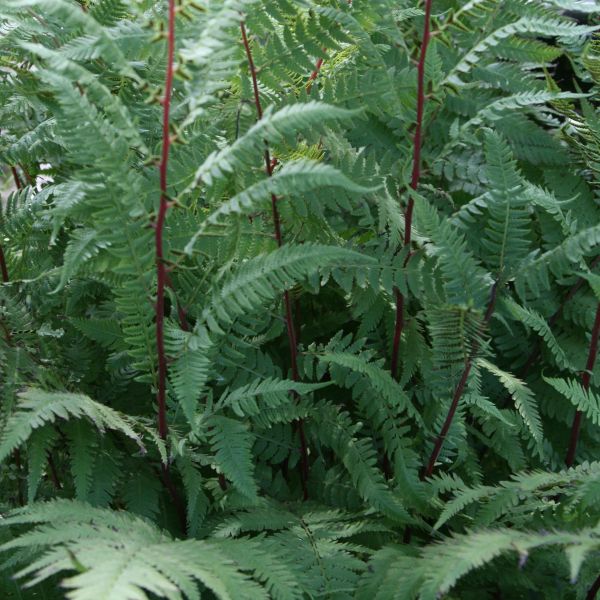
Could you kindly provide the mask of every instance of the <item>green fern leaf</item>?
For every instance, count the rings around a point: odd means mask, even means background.
[[[595,425],[600,424],[600,396],[598,396],[590,390],[586,390],[580,383],[572,379],[567,379],[544,377],[544,380],[563,396],[570,401],[577,410],[582,412]]]
[[[33,431],[47,424],[55,422],[57,418],[67,420],[71,418],[86,418],[102,432],[106,429],[110,429],[121,432],[141,446],[140,437],[134,430],[127,418],[109,407],[95,402],[85,395],[62,392],[47,392],[37,389],[29,389],[19,395],[18,410],[8,418],[2,429],[0,437],[0,461],[4,460],[12,451],[27,440]]]
[[[513,375],[500,369],[496,366],[488,361],[480,358],[477,363],[497,377],[512,397],[516,407],[537,445],[540,455],[542,451],[543,435],[542,422],[536,400],[532,391],[520,380]]]
[[[207,419],[207,424],[210,429],[211,443],[215,453],[215,462],[219,469],[250,502],[256,502],[258,495],[258,488],[254,476],[254,467],[252,456],[253,435],[243,423],[223,416],[214,416]]]

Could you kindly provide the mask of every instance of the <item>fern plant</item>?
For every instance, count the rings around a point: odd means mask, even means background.
[[[599,253],[600,109],[600,7],[580,0],[400,0],[4,0],[0,8],[0,275],[0,590],[4,597],[84,600],[373,598],[594,598],[600,589],[598,504],[600,473]]]

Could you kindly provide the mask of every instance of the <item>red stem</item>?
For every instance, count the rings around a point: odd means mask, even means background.
[[[586,596],[586,600],[593,600],[595,599],[597,594],[600,590],[600,577],[599,575],[592,585]]]
[[[431,37],[430,32],[432,5],[432,0],[425,0],[425,18],[423,34],[417,70],[418,79],[417,86],[417,110],[413,149],[413,163],[411,181],[410,185],[413,190],[417,190],[421,176],[421,158],[423,123],[425,104],[425,66],[428,47]],[[404,325],[404,295],[396,288],[396,313],[391,362],[391,370],[393,377],[397,378],[397,371],[399,359],[399,347]],[[414,199],[410,197],[407,206],[405,217],[405,224],[404,247],[409,248],[411,243],[412,233],[412,223],[414,207]],[[405,267],[411,255],[406,253]]]
[[[19,190],[21,190],[23,186],[20,179],[17,171],[15,167],[11,165],[11,170],[16,188]]]
[[[582,388],[587,391],[589,388],[592,374],[598,351],[598,344],[600,333],[600,302],[597,307],[594,325],[592,331],[590,344],[586,368],[582,376]],[[582,412],[578,410],[576,412],[572,426],[570,441],[566,459],[566,463],[567,467],[572,467],[579,439],[582,419]]]
[[[423,480],[431,476],[449,430],[453,421],[460,399],[462,398],[475,357],[479,348],[479,342],[475,340],[470,354],[466,361],[462,374],[453,396],[452,402],[445,421],[440,432],[437,437],[430,457],[425,469],[421,475],[421,479]],[[489,321],[493,313],[496,304],[498,283],[497,282],[492,286],[491,294],[487,309],[482,323],[481,330],[485,327]]]
[[[157,295],[155,309],[156,334],[158,367],[158,387],[157,394],[158,416],[158,429],[161,439],[165,440],[169,432],[166,417],[166,386],[167,362],[164,344],[164,315],[165,287],[167,279],[167,269],[164,261],[163,246],[163,236],[166,217],[169,206],[167,191],[167,172],[170,146],[171,140],[169,130],[169,123],[174,65],[175,33],[175,0],[169,0],[168,11],[168,29],[167,42],[168,50],[164,96],[162,101],[163,111],[162,153],[159,167],[160,175],[160,188],[161,192],[159,209],[155,229],[156,262],[157,268]]]
[[[21,164],[20,167],[24,174],[25,178],[30,186],[34,186],[34,182],[33,179],[26,168]]]
[[[395,287],[396,308],[394,334],[391,361],[391,373],[394,378],[398,378],[399,347],[402,333],[404,326],[404,295]]]
[[[0,243],[0,270],[2,275],[2,279],[4,283],[10,282],[9,281],[9,277],[6,262],[3,247]]]
[[[170,111],[174,70],[175,34],[175,0],[169,0],[168,9],[167,56],[164,96],[162,102],[163,109],[162,148],[159,169],[161,195],[157,220],[155,226],[155,248],[157,272],[157,295],[155,307],[155,313],[158,368],[157,402],[158,410],[158,429],[160,438],[164,440],[168,437],[168,427],[166,415],[166,391],[167,359],[164,344],[164,320],[165,286],[173,287],[164,259],[163,237],[166,218],[169,207],[169,199],[167,194],[168,180],[168,164],[171,141],[170,130]],[[171,497],[180,522],[181,530],[187,534],[187,524],[184,505],[171,478],[168,464],[161,464],[161,478],[164,485]],[[177,300],[177,306],[180,322],[183,330],[188,330],[185,312]]]
[[[309,80],[306,86],[306,94],[310,94],[314,80],[318,77],[321,67],[323,63],[323,58],[319,58],[316,63],[314,69],[309,78]]]
[[[283,295],[285,311],[285,318],[290,356],[292,375],[294,381],[299,381],[297,353],[297,337],[295,329],[292,305],[289,291],[285,290]],[[252,81],[254,98],[258,119],[262,118],[263,112],[259,94],[257,74],[244,23],[240,23],[243,44],[247,57]],[[301,476],[304,500],[308,500],[308,452],[306,438],[302,419],[298,419],[297,424],[301,447]],[[281,230],[281,220],[277,205],[278,199],[275,195],[271,194],[272,213],[275,238],[279,248],[284,244]],[[272,177],[274,166],[267,144],[264,153],[265,169],[267,176]]]

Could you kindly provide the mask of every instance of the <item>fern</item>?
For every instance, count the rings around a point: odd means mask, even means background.
[[[18,410],[4,423],[0,445],[0,456],[3,460],[16,448],[25,442],[35,429],[42,427],[48,423],[52,423],[58,418],[67,420],[71,418],[85,418],[102,432],[108,429],[119,431],[141,445],[140,435],[136,433],[128,419],[107,406],[96,402],[83,395],[63,392],[47,392],[37,389],[31,389],[19,395]]]
[[[130,598],[135,597],[148,598],[148,593],[166,596],[182,591],[188,598],[199,598],[198,582],[210,589],[220,598],[233,598],[240,587],[244,587],[244,598],[267,598],[266,591],[257,583],[250,579],[220,551],[218,546],[198,540],[176,541],[147,522],[125,512],[118,513],[71,501],[55,501],[39,505],[28,513],[14,514],[4,525],[25,523],[38,525],[30,533],[2,546],[2,551],[22,551],[31,545],[38,549],[59,545],[19,572],[20,577],[28,576],[34,581],[42,581],[52,573],[73,570],[80,572],[70,577],[66,586],[71,598]],[[77,534],[73,536],[68,527],[57,528],[58,523],[76,525]],[[170,553],[165,557],[162,553],[168,548]]]
[[[503,385],[513,398],[516,407],[537,444],[541,448],[543,437],[542,423],[538,408],[533,394],[524,383],[510,374],[502,371],[484,359],[479,359],[479,364],[498,377]]]
[[[503,597],[591,598],[600,588],[597,566],[600,490],[597,350],[600,138],[597,6],[581,1],[480,0],[439,2],[239,0],[5,0],[0,5],[0,543],[6,561],[0,572],[0,596],[10,598],[213,598],[234,599]]]
[[[376,574],[358,594],[359,598],[373,597],[378,598],[434,598],[453,589],[460,580],[476,569],[481,569],[503,554],[516,552],[521,563],[526,564],[529,551],[555,545],[563,548],[569,562],[571,580],[576,581],[584,558],[597,549],[594,528],[572,533],[559,531],[545,534],[512,531],[507,528],[491,530],[483,530],[460,536],[455,536],[446,541],[425,547],[419,556],[413,557],[397,548],[386,549],[375,555],[372,566]],[[517,565],[513,563],[513,569],[517,569]]]
[[[283,247],[267,255],[255,257],[234,270],[217,289],[210,300],[210,309],[205,309],[204,316],[210,327],[216,319],[229,324],[236,316],[240,316],[266,300],[278,296],[291,285],[324,267],[336,265],[344,268],[368,266],[374,265],[374,259],[346,249],[305,244],[306,245]]]
[[[544,378],[545,381],[574,405],[576,409],[584,414],[590,419],[593,424],[597,425],[600,418],[600,399],[592,392],[584,388],[577,382],[573,380],[566,380],[558,378]]]

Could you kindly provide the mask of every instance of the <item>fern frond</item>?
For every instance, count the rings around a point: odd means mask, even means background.
[[[135,431],[128,418],[107,406],[96,402],[84,395],[64,392],[48,392],[38,389],[30,389],[20,394],[16,412],[9,417],[3,426],[0,441],[0,460],[4,460],[13,450],[23,444],[35,430],[47,424],[53,423],[58,419],[85,418],[102,432],[108,428],[122,433],[142,447],[139,434]]]
[[[215,454],[216,465],[220,470],[232,483],[251,502],[256,502],[258,497],[258,488],[254,476],[254,466],[251,453],[254,436],[244,424],[236,420],[221,416],[212,416],[207,421],[207,425],[210,430],[211,441]]]
[[[590,390],[586,390],[580,383],[572,379],[567,379],[544,377],[544,380],[569,401],[577,410],[581,412],[595,425],[600,424],[600,397]]]
[[[374,266],[376,262],[372,257],[342,248],[312,244],[305,244],[300,246],[287,245],[266,255],[250,259],[232,272],[217,289],[210,300],[210,309],[204,311],[204,317],[209,325],[213,324],[215,317],[223,323],[231,323],[235,317],[247,314],[267,301],[279,296],[285,290],[290,288],[293,284],[326,267],[337,266],[341,268],[363,267]]]
[[[247,164],[254,164],[257,153],[261,154],[265,141],[271,145],[295,138],[299,131],[310,128],[321,127],[326,123],[337,121],[355,116],[357,112],[340,108],[316,101],[310,101],[306,103],[287,105],[276,112],[271,106],[265,110],[262,118],[255,123],[246,133],[237,139],[235,143],[209,155],[204,162],[198,169],[195,176],[194,185],[198,185],[202,181],[208,185],[212,185],[215,181],[240,168]]]
[[[520,380],[513,375],[500,369],[496,366],[488,361],[480,358],[477,363],[482,366],[497,377],[513,399],[516,407],[537,445],[541,454],[543,438],[542,422],[536,400],[532,391]]]
[[[508,144],[498,135],[492,132],[486,132],[485,139],[486,170],[490,191],[487,206],[490,216],[482,244],[490,253],[489,265],[500,273],[506,271],[507,277],[517,269],[522,259],[530,253],[530,217],[521,179]]]
[[[250,600],[266,600],[269,596],[264,588],[246,576],[217,545],[198,540],[176,541],[146,521],[127,513],[94,508],[86,504],[61,500],[29,507],[24,511],[17,511],[3,521],[3,525],[37,524],[32,531],[0,546],[0,551],[38,550],[50,548],[39,558],[18,573],[19,578],[27,577],[30,584],[38,583],[55,573],[80,571],[62,581],[72,600],[148,599],[150,594],[163,598],[185,597],[191,600],[200,598],[198,582],[213,591],[219,599],[230,600],[240,597]]]
[[[374,555],[372,566],[372,575],[368,576],[357,597],[361,599],[371,598],[382,599],[393,598],[401,600],[417,597],[431,599],[449,592],[464,577],[474,570],[484,568],[496,558],[503,554],[516,552],[520,555],[522,562],[526,562],[528,553],[536,549],[555,545],[562,547],[571,563],[571,581],[576,580],[582,560],[577,560],[571,550],[579,546],[583,556],[593,554],[600,545],[595,537],[596,529],[585,529],[575,533],[565,532],[528,533],[504,528],[479,531],[463,535],[456,535],[442,542],[425,546],[417,557],[412,556],[400,548],[389,547]]]

